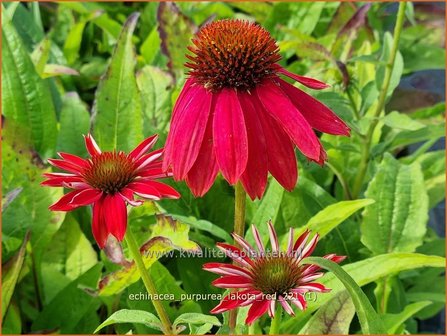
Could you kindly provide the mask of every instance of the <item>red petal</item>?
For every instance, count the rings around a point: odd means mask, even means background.
[[[244,288],[252,286],[252,281],[246,277],[239,276],[227,275],[228,276],[223,276],[213,281],[212,283],[215,287],[222,288]]]
[[[141,197],[153,200],[159,200],[163,197],[162,196],[158,191],[158,190],[151,186],[141,182],[132,182],[126,187],[128,188]]]
[[[99,247],[102,249],[104,248],[109,234],[105,220],[103,212],[103,204],[104,198],[102,198],[95,202],[93,206],[92,227],[92,232],[95,239]]]
[[[66,161],[78,166],[82,168],[84,168],[88,167],[88,165],[87,161],[80,157],[72,154],[60,152],[57,154],[63,159]]]
[[[234,308],[238,307],[247,302],[248,296],[251,296],[259,294],[259,291],[258,291],[251,289],[246,289],[248,290],[237,291],[239,292],[229,294],[223,298],[219,305],[212,309],[210,312],[214,314],[218,314]]]
[[[171,186],[161,183],[157,181],[149,180],[151,181],[138,182],[140,183],[155,189],[156,190],[157,190],[160,195],[165,198],[171,198],[176,199],[180,198],[180,194],[173,188]]]
[[[232,258],[235,261],[245,266],[251,266],[253,265],[253,261],[248,257],[247,257],[246,253],[239,249],[239,248],[229,244],[225,243],[220,243],[220,242],[215,245],[226,253],[228,257]]]
[[[108,232],[114,236],[117,240],[122,241],[124,237],[126,231],[127,225],[127,211],[124,199],[118,193],[113,195],[107,195],[104,199],[102,207],[105,220],[107,227]]]
[[[70,211],[80,206],[71,203],[72,199],[79,194],[82,190],[76,190],[71,192],[70,192],[65,195],[58,201],[49,207],[50,210],[55,211]]]
[[[244,115],[247,133],[248,149],[248,157],[247,166],[241,177],[242,184],[252,200],[253,200],[257,197],[260,199],[263,195],[266,187],[268,174],[268,168],[267,145],[262,126],[258,116],[259,112],[255,108],[252,102],[253,98],[252,96],[246,93],[240,93],[239,97]]]
[[[65,184],[67,183],[74,182],[82,182],[84,181],[82,177],[78,176],[66,176],[62,177],[48,178],[48,180],[42,182],[41,184],[42,186],[61,187]]]
[[[290,84],[282,80],[278,80],[282,89],[304,117],[307,120],[311,127],[325,133],[337,135],[343,135],[350,136],[350,128],[332,111],[326,106],[313,97]]]
[[[133,206],[139,206],[143,204],[144,202],[140,200],[134,200],[133,190],[132,192],[132,190],[128,188],[125,188],[120,191],[120,193],[121,195],[126,202]]]
[[[300,76],[290,72],[285,69],[281,67],[279,67],[277,71],[282,74],[286,76],[299,82],[307,87],[318,90],[323,89],[329,87],[329,85],[325,83],[309,77]]]
[[[291,191],[295,187],[298,176],[297,162],[293,145],[289,137],[273,118],[268,113],[261,104],[259,101],[255,105],[258,112],[258,117],[261,122],[267,144],[268,166],[269,171],[275,178],[286,190]]]
[[[170,128],[167,139],[165,145],[165,152],[163,164],[163,170],[167,170],[172,162],[171,152],[172,152],[175,135],[177,128],[181,127],[180,123],[178,122],[179,118],[183,116],[187,111],[187,106],[197,91],[203,89],[198,85],[194,85],[194,81],[192,79],[188,79],[185,84],[178,97],[174,106],[171,118],[170,124]]]
[[[86,148],[90,155],[93,156],[101,154],[101,151],[99,147],[95,141],[91,134],[86,135],[88,136],[84,136],[84,137]]]
[[[259,301],[254,301],[248,312],[247,319],[246,317],[245,323],[249,325],[251,325],[254,321],[260,317],[267,311],[270,304],[270,300],[261,300]]]
[[[321,147],[318,139],[309,124],[280,88],[280,87],[270,80],[265,81],[255,89],[257,96],[270,115],[275,118],[284,129],[303,154],[310,159],[318,160],[320,156],[320,149]]]
[[[132,159],[137,159],[140,157],[149,150],[151,149],[158,139],[158,135],[156,134],[144,140],[133,150],[129,153],[129,157],[134,158]]]
[[[218,164],[224,178],[231,184],[235,184],[245,170],[248,158],[248,150],[247,135],[243,112],[236,92],[232,89],[224,88],[217,94],[213,124],[213,133],[215,153]]]
[[[206,128],[204,137],[196,160],[194,164],[191,168],[186,177],[186,183],[196,197],[201,197],[210,189],[218,173],[218,167],[214,152],[213,142],[212,123],[213,119],[210,117]]]
[[[247,270],[243,268],[236,265],[223,263],[205,263],[202,268],[207,271],[215,273],[221,275],[231,275],[247,277],[251,278],[251,273]]]
[[[79,166],[64,160],[56,159],[48,159],[48,162],[52,165],[56,167],[70,172],[75,174],[79,174],[83,172],[82,171],[83,169]]]
[[[88,205],[95,202],[102,196],[102,192],[101,190],[93,189],[82,189],[78,194],[74,196],[70,203],[76,206],[76,207]]]
[[[164,149],[160,148],[148,154],[143,155],[139,158],[137,160],[135,163],[135,166],[138,174],[140,174],[154,164],[156,160],[160,158],[163,154]]]

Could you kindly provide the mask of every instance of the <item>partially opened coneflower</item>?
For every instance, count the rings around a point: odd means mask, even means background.
[[[326,159],[326,154],[314,130],[329,134],[349,136],[350,130],[342,120],[326,106],[314,98],[281,78],[286,76],[312,89],[322,89],[328,86],[317,80],[290,73],[277,63],[280,59],[278,46],[269,33],[258,24],[242,20],[219,20],[202,27],[193,40],[193,46],[188,49],[194,54],[186,56],[191,60],[185,65],[190,69],[188,78],[176,102],[171,119],[171,126],[167,141],[163,166],[165,170],[171,166],[175,180],[185,180],[195,196],[202,196],[209,190],[219,171],[232,186],[239,181],[252,199],[262,197],[266,187],[268,172],[287,190],[293,190],[298,177],[294,145],[309,159],[322,164]]]
[[[237,288],[240,290],[229,294],[210,312],[217,314],[240,307],[251,305],[245,322],[250,325],[257,319],[267,312],[273,318],[275,314],[275,306],[279,303],[288,314],[294,315],[293,305],[302,310],[306,309],[305,293],[310,292],[324,293],[331,290],[323,285],[314,281],[324,275],[317,265],[310,264],[302,265],[301,260],[311,255],[316,246],[319,237],[316,233],[311,239],[311,232],[307,230],[294,242],[294,232],[291,227],[286,251],[280,251],[276,233],[271,222],[268,223],[271,246],[271,250],[266,250],[256,227],[252,226],[253,234],[258,250],[254,249],[246,240],[237,234],[233,234],[233,238],[243,249],[224,243],[217,243],[218,248],[222,250],[226,255],[234,260],[235,264],[217,263],[207,263],[202,267],[206,270],[222,276],[213,282],[215,287],[231,289]],[[338,263],[346,257],[330,254],[323,257]]]
[[[67,153],[57,153],[62,159],[48,159],[50,164],[69,173],[47,173],[43,175],[48,179],[41,183],[44,186],[69,188],[74,190],[65,195],[57,202],[49,207],[52,211],[70,211],[82,206],[93,205],[93,218],[92,229],[93,235],[100,248],[104,247],[110,234],[120,241],[124,238],[127,226],[127,213],[126,204],[137,206],[142,204],[144,200],[134,199],[134,194],[146,199],[157,200],[164,198],[180,198],[178,192],[168,185],[156,181],[156,179],[170,176],[170,173],[163,172],[161,158],[164,149],[160,149],[147,153],[153,146],[157,140],[157,135],[148,138],[142,142],[132,151],[128,154],[121,151],[102,152],[91,135],[86,135],[85,140],[87,150],[91,157],[86,159]]]

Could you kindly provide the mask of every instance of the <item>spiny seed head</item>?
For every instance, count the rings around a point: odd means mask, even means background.
[[[198,83],[213,92],[227,87],[247,91],[253,88],[265,78],[273,76],[276,72],[275,63],[280,60],[279,50],[277,44],[268,32],[258,24],[243,20],[231,20],[227,19],[213,22],[204,26],[192,41],[194,45],[188,48],[194,55],[186,55],[192,61],[184,64],[191,69],[188,74]]]
[[[101,190],[106,193],[113,194],[120,191],[135,179],[135,165],[134,160],[129,157],[123,152],[114,152],[104,152],[91,158],[88,162],[88,168],[85,168],[82,175],[88,183],[93,187]]]
[[[281,252],[280,252],[275,255],[270,255],[268,254],[255,260],[255,264],[252,268],[252,274],[254,274],[253,283],[255,288],[266,294],[270,294],[283,295],[289,292],[289,290],[298,286],[301,275],[301,266],[299,266],[298,261],[294,256],[289,256]]]

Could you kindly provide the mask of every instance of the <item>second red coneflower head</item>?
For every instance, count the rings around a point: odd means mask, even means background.
[[[121,151],[102,152],[91,135],[87,135],[85,139],[86,147],[91,157],[86,159],[67,153],[58,153],[61,159],[52,159],[48,160],[51,165],[64,170],[69,173],[47,173],[43,175],[47,178],[41,185],[53,187],[66,187],[74,190],[66,194],[57,202],[49,207],[52,211],[70,211],[82,206],[93,205],[93,218],[92,229],[93,235],[100,248],[104,247],[110,234],[120,241],[124,238],[127,226],[127,213],[126,204],[137,206],[143,204],[142,200],[134,199],[134,194],[146,199],[157,200],[164,198],[180,198],[178,192],[171,187],[155,180],[172,174],[163,172],[161,158],[164,149],[160,149],[147,153],[153,146],[159,137],[155,135],[146,139],[128,154]]]
[[[344,122],[326,106],[301,90],[283,80],[280,75],[286,76],[312,89],[322,89],[328,85],[314,79],[296,75],[287,71],[277,63],[280,59],[279,50],[274,40],[266,30],[257,24],[241,20],[219,20],[206,25],[198,32],[189,50],[194,54],[187,56],[191,61],[185,65],[190,68],[188,78],[175,105],[171,120],[171,127],[165,148],[164,169],[171,167],[175,180],[185,180],[195,196],[202,196],[209,190],[219,171],[231,185],[240,181],[251,198],[261,198],[265,190],[269,171],[286,190],[293,190],[298,177],[294,145],[309,159],[322,164],[326,159],[326,154],[313,129],[329,134],[349,136],[350,131]]]

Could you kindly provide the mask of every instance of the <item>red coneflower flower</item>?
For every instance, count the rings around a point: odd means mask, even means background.
[[[161,158],[164,149],[159,149],[150,153],[146,154],[153,146],[157,140],[157,134],[141,142],[129,155],[121,151],[105,152],[101,151],[91,135],[87,135],[85,138],[86,148],[92,158],[86,159],[67,153],[57,153],[62,159],[48,159],[51,165],[69,172],[70,173],[47,173],[43,175],[48,179],[42,183],[43,186],[58,187],[66,187],[74,190],[65,195],[57,202],[49,207],[52,211],[70,211],[82,206],[93,204],[93,220],[92,227],[93,235],[100,248],[104,247],[110,233],[120,241],[124,238],[127,225],[127,214],[126,203],[135,206],[141,205],[144,201],[134,199],[134,194],[146,199],[157,200],[164,198],[180,198],[178,192],[171,187],[154,180],[160,178],[170,176],[170,173],[163,172]]]
[[[202,196],[209,190],[219,171],[230,184],[234,184],[240,180],[251,198],[261,198],[265,189],[269,171],[286,190],[293,190],[297,179],[297,170],[294,144],[310,160],[323,164],[326,159],[326,153],[313,130],[336,135],[349,135],[350,130],[343,121],[327,107],[311,96],[280,78],[284,75],[312,89],[324,89],[327,85],[315,79],[299,76],[289,72],[277,63],[280,59],[278,46],[269,33],[257,24],[241,20],[219,20],[206,25],[201,29],[193,40],[194,46],[188,48],[195,55],[187,55],[191,62],[184,64],[191,69],[188,78],[175,105],[171,120],[171,127],[165,148],[164,170],[171,166],[175,180],[185,180],[195,196]]]
[[[258,252],[244,239],[236,234],[232,234],[235,240],[243,249],[224,243],[217,243],[218,248],[235,261],[236,265],[223,263],[208,263],[203,266],[204,269],[222,276],[213,282],[214,286],[227,289],[238,288],[238,292],[228,294],[211,312],[216,314],[240,307],[251,305],[245,323],[250,324],[268,311],[270,318],[274,316],[277,300],[288,314],[295,315],[290,303],[302,310],[306,309],[305,292],[316,292],[320,293],[331,291],[325,286],[313,281],[324,275],[317,265],[301,265],[299,261],[311,255],[318,241],[318,233],[310,241],[310,231],[306,230],[294,243],[293,239],[294,233],[291,227],[286,252],[280,252],[276,233],[271,222],[268,223],[271,246],[271,251],[266,251],[256,227],[252,226],[253,234],[258,248]],[[323,257],[338,263],[346,257],[330,254]]]

